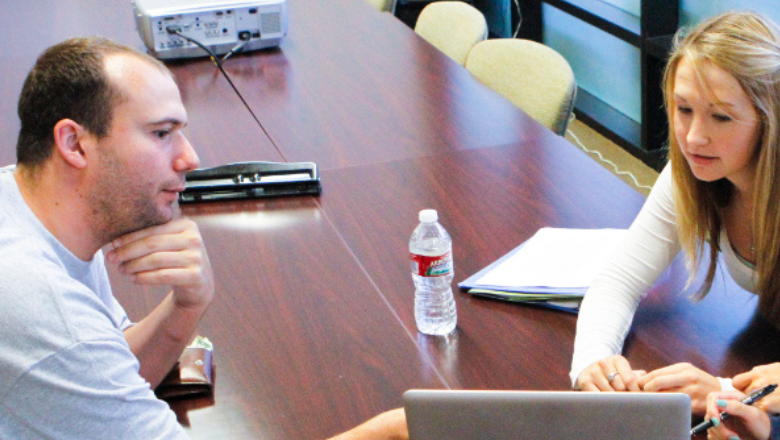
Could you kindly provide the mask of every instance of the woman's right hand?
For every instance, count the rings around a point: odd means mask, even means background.
[[[641,391],[637,382],[639,377],[645,373],[643,370],[633,370],[626,358],[620,355],[615,355],[600,360],[590,365],[584,370],[580,374],[577,381],[577,388],[586,391]],[[613,378],[610,382],[610,376]]]
[[[708,420],[714,418],[719,421],[714,427],[709,429],[707,437],[710,440],[723,440],[737,437],[743,440],[768,440],[771,428],[769,417],[766,412],[754,406],[745,405],[740,401],[746,396],[738,391],[710,393],[707,398],[707,412],[704,418]],[[730,417],[726,422],[720,422],[722,412],[728,413]]]

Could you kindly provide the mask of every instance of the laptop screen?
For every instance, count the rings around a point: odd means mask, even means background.
[[[404,403],[411,440],[498,440],[521,439],[546,440],[577,439],[622,440],[690,440],[691,418],[691,402],[688,395],[675,393],[603,393],[564,391],[473,391],[451,390],[409,390],[404,395]]]

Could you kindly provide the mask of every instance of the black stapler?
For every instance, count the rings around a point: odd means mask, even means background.
[[[319,195],[321,191],[321,185],[316,164],[312,162],[282,163],[272,162],[242,162],[201,169],[197,169],[186,174],[186,189],[179,194],[179,203],[186,203],[254,198],[261,198],[294,195]]]

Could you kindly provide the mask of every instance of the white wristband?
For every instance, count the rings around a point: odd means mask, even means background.
[[[717,377],[720,383],[721,387],[721,391],[730,391],[735,390],[734,386],[732,384],[732,379],[730,378],[723,378]]]

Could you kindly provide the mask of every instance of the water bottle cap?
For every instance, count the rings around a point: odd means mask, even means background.
[[[420,211],[419,216],[419,221],[426,223],[430,223],[438,221],[438,215],[436,210],[432,209],[425,209]]]

